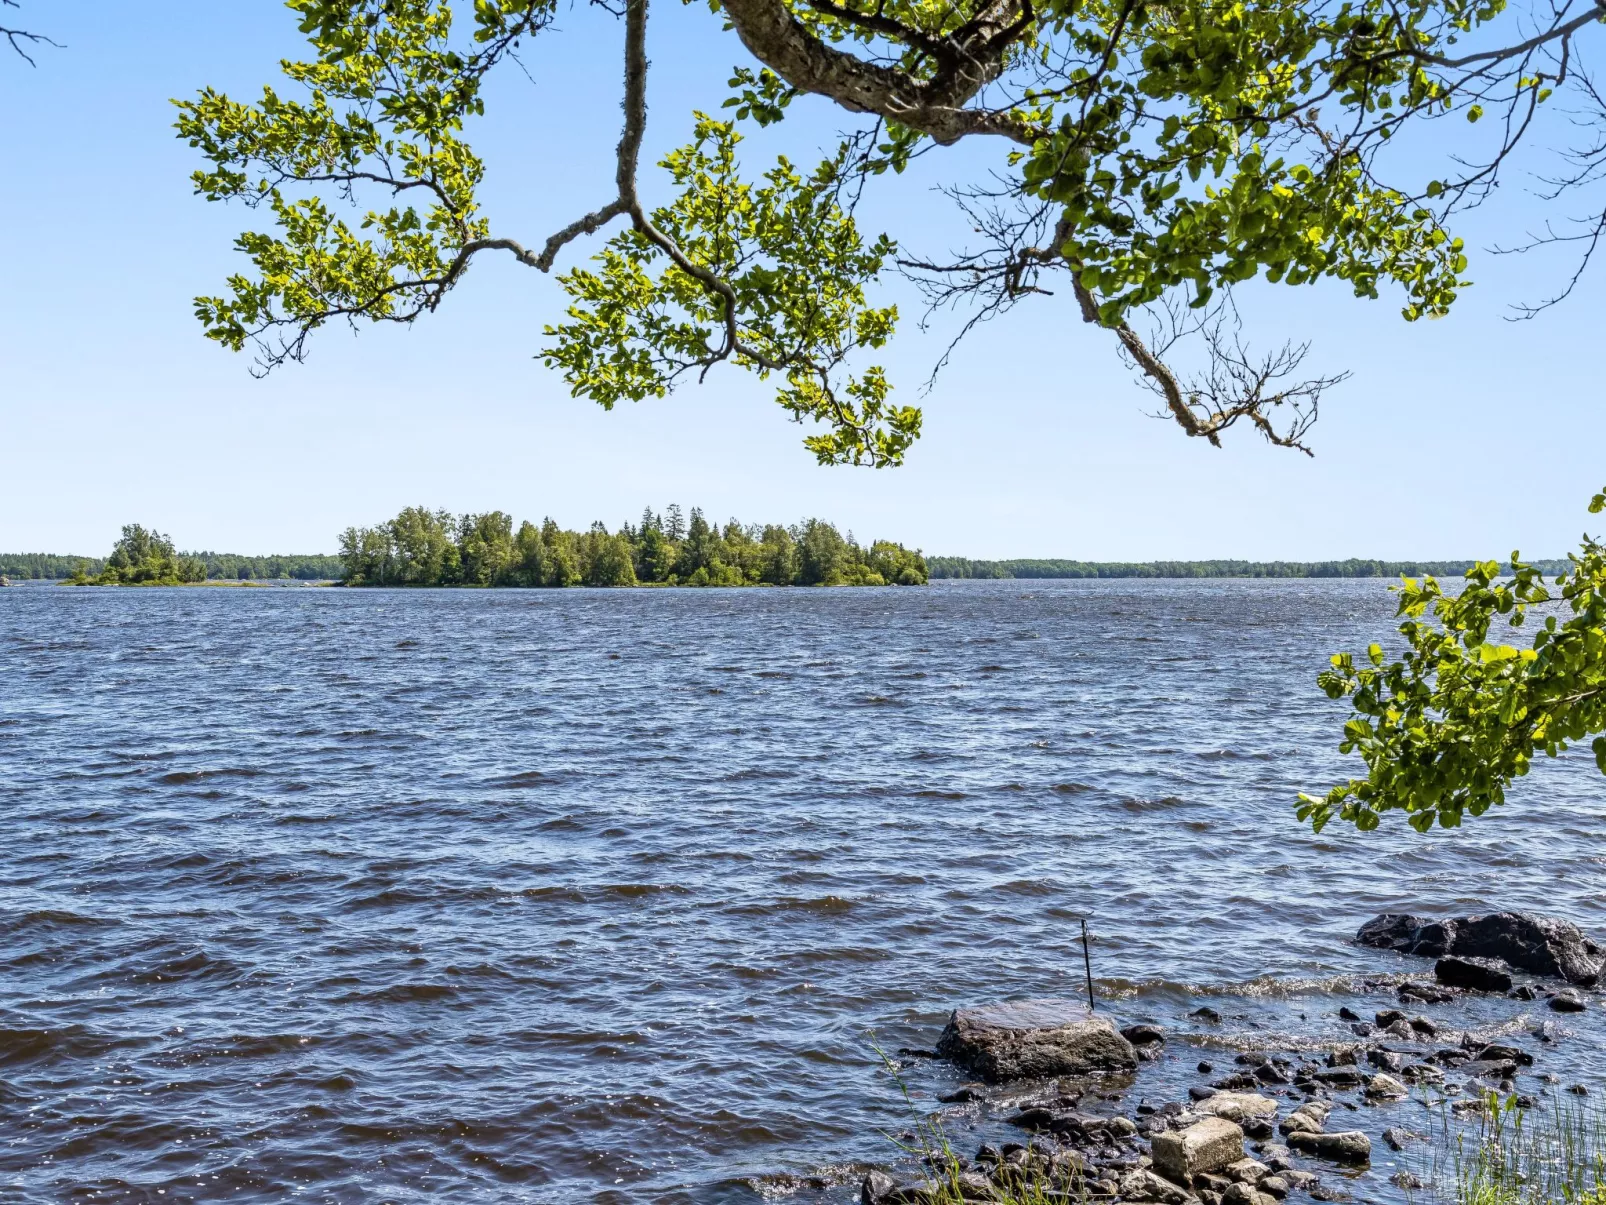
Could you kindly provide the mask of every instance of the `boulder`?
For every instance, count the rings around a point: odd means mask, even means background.
[[[1195,1107],[1196,1112],[1222,1118],[1241,1125],[1253,1118],[1270,1118],[1276,1114],[1278,1107],[1276,1101],[1255,1093],[1224,1091],[1215,1094],[1197,1103]]]
[[[1194,1175],[1216,1171],[1244,1159],[1243,1132],[1235,1123],[1219,1117],[1206,1117],[1183,1129],[1154,1134],[1151,1147],[1154,1168],[1163,1176],[1179,1184],[1190,1183]]]
[[[1120,1032],[1123,1037],[1135,1047],[1153,1043],[1164,1043],[1165,1037],[1163,1029],[1156,1025],[1144,1023],[1125,1026]]]
[[[1131,1043],[1106,1019],[1093,1015],[1085,1006],[1070,1000],[1046,999],[1001,1003],[954,1011],[936,1046],[941,1055],[989,1082],[1134,1069],[1138,1059]]]
[[[1361,1131],[1346,1131],[1334,1133],[1309,1133],[1295,1132],[1288,1135],[1288,1144],[1291,1148],[1334,1162],[1357,1164],[1369,1162],[1371,1149],[1370,1139]]]
[[[1446,985],[1479,991],[1505,993],[1511,990],[1513,981],[1508,973],[1497,965],[1493,960],[1458,956],[1443,956],[1436,961],[1434,969],[1436,980]]]
[[[1383,914],[1364,924],[1357,935],[1357,943],[1437,959],[1451,954],[1463,958],[1495,958],[1514,968],[1583,985],[1593,985],[1606,967],[1606,951],[1570,922],[1523,913],[1501,912],[1440,920],[1432,920],[1405,914]]]
[[[896,1182],[887,1174],[878,1170],[873,1170],[865,1176],[861,1186],[861,1205],[877,1205],[892,1194],[897,1188]]]
[[[1223,1167],[1223,1173],[1232,1180],[1254,1186],[1271,1174],[1271,1169],[1263,1163],[1251,1158],[1246,1158]]]

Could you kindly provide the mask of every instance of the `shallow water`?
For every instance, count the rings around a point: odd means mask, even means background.
[[[956,1004],[1082,990],[1078,917],[1089,917],[1101,1007],[1123,1020],[1154,1019],[1177,1031],[1166,1063],[1144,1067],[1133,1094],[1174,1100],[1201,1053],[1275,1033],[1342,1033],[1336,1009],[1384,1006],[1338,977],[1424,967],[1345,943],[1378,910],[1538,909],[1605,930],[1606,789],[1587,756],[1539,766],[1502,813],[1452,834],[1306,832],[1292,817],[1296,791],[1324,788],[1345,772],[1334,748],[1344,712],[1313,685],[1327,655],[1391,631],[1387,589],[1369,581],[948,582],[923,590],[581,591],[79,590],[39,587],[0,591],[0,768],[7,792],[0,866],[0,1198],[194,1200],[731,1202],[854,1198],[864,1164],[893,1162],[908,1110],[870,1045],[928,1047]],[[1600,1077],[1598,1003],[1536,1067],[1593,1083]],[[960,1080],[952,1069],[914,1060],[904,1073],[919,1110]],[[991,1126],[987,1109],[951,1107],[956,1144]],[[1227,1016],[1214,1028],[1187,1017],[1204,994]]]

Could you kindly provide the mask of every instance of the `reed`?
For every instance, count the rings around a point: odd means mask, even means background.
[[[1519,1108],[1515,1097],[1503,1099],[1491,1092],[1485,1097],[1483,1110],[1467,1121],[1453,1115],[1442,1101],[1436,1108],[1424,1181],[1437,1197],[1464,1205],[1606,1205],[1606,1111],[1582,1098],[1548,1092],[1536,1107]]]

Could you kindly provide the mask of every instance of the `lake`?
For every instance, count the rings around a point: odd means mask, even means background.
[[[42,586],[0,591],[0,767],[7,790],[0,850],[0,1194],[5,1200],[686,1202],[851,1201],[866,1165],[896,1162],[909,1108],[873,1048],[928,1047],[956,1005],[1083,991],[1079,918],[1088,918],[1101,1010],[1172,1030],[1167,1061],[1143,1067],[1134,1094],[1176,1100],[1200,1058],[1253,1034],[1343,1031],[1335,1012],[1393,1003],[1344,976],[1426,970],[1426,964],[1347,943],[1375,912],[1533,909],[1605,930],[1606,790],[1587,753],[1538,766],[1503,809],[1459,832],[1417,837],[1392,817],[1377,834],[1302,829],[1293,801],[1348,774],[1336,748],[1345,711],[1314,685],[1327,656],[1392,632],[1387,584],[1368,580],[959,581],[906,590],[352,591],[329,589],[74,590]],[[1570,1026],[1547,1066],[1569,1080],[1600,1080],[1598,1007]],[[943,1064],[903,1058],[905,1082],[921,1112],[962,1079]],[[958,1147],[997,1126],[984,1108],[944,1105]],[[1387,1197],[1383,1160],[1357,1198]],[[1205,999],[1226,1015],[1214,1028],[1188,1016]]]

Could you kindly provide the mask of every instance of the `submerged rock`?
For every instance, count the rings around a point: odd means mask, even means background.
[[[1606,968],[1606,952],[1570,922],[1522,913],[1503,912],[1433,921],[1408,914],[1383,914],[1364,924],[1355,939],[1360,944],[1434,958],[1448,957],[1497,959],[1516,969],[1592,986]]]
[[[1138,1061],[1133,1046],[1108,1020],[1093,1014],[1082,1005],[1070,1000],[1045,999],[994,1004],[955,1010],[937,1043],[938,1053],[989,1082],[1133,1069]]]

